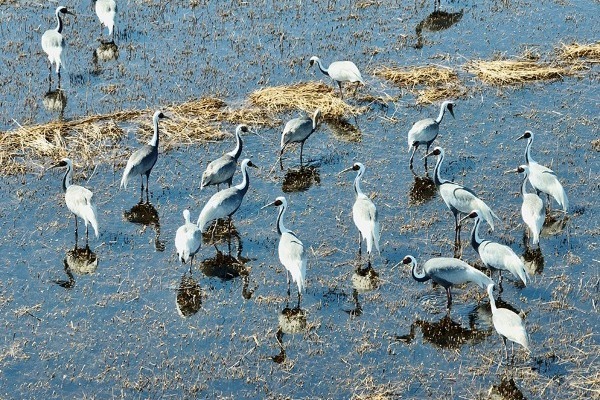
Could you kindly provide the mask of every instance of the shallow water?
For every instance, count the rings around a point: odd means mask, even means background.
[[[233,221],[237,235],[227,242],[203,246],[191,271],[176,260],[173,239],[187,207],[195,219],[214,188],[199,191],[201,171],[210,160],[233,148],[233,138],[200,146],[184,146],[160,156],[150,180],[151,206],[138,206],[137,180],[126,190],[118,190],[121,170],[102,164],[94,171],[75,167],[75,181],[94,191],[100,215],[101,238],[90,238],[90,250],[97,256],[97,268],[77,268],[69,256],[74,244],[73,219],[64,205],[59,170],[50,170],[1,180],[0,311],[5,332],[0,350],[1,397],[125,397],[129,398],[196,397],[313,397],[344,398],[382,394],[392,398],[430,396],[484,398],[503,387],[517,388],[526,398],[583,398],[599,388],[583,380],[597,374],[599,261],[597,257],[599,161],[589,142],[598,137],[597,67],[577,78],[501,90],[480,85],[470,76],[470,97],[457,100],[456,119],[445,117],[437,143],[447,150],[443,176],[473,188],[502,219],[494,232],[483,231],[484,237],[503,242],[527,257],[520,214],[520,177],[502,173],[523,163],[524,142],[515,140],[526,128],[536,132],[533,157],[557,172],[569,195],[572,208],[566,225],[542,238],[531,285],[521,289],[510,275],[504,278],[502,300],[525,313],[533,350],[530,359],[518,350],[514,365],[497,367],[503,353],[501,341],[492,326],[484,292],[473,285],[454,289],[451,316],[446,317],[444,289],[415,282],[400,261],[408,253],[420,260],[453,254],[453,219],[440,198],[409,172],[406,133],[413,121],[438,114],[438,107],[414,107],[414,98],[408,94],[386,107],[372,106],[357,121],[360,139],[346,140],[338,128],[325,125],[306,142],[303,155],[311,168],[307,174],[298,174],[299,148],[286,152],[283,173],[277,164],[280,129],[253,128],[259,135],[246,135],[244,155],[261,167],[250,171],[251,187]],[[518,54],[526,47],[547,55],[562,41],[592,42],[599,34],[591,12],[598,4],[587,1],[574,4],[546,1],[531,4],[487,1],[482,4],[458,1],[441,6],[447,11],[465,11],[460,21],[445,31],[423,33],[423,49],[415,50],[415,26],[433,10],[432,4],[393,2],[328,2],[310,2],[199,2],[195,8],[188,3],[129,2],[119,24],[118,59],[93,65],[92,54],[100,28],[88,4],[77,5],[65,28],[72,58],[62,86],[68,98],[64,118],[131,108],[156,108],[206,95],[218,95],[234,105],[261,86],[324,78],[318,71],[305,71],[309,57],[317,53],[326,63],[339,58],[353,59],[366,77],[367,87],[359,90],[374,95],[401,92],[369,74],[377,65],[437,63],[457,67],[469,59]],[[38,44],[41,32],[51,26],[54,6],[1,5],[2,73],[1,130],[58,117],[44,109],[42,99],[47,90],[47,61]],[[374,257],[373,268],[379,277],[372,290],[353,287],[357,250],[357,233],[351,218],[353,173],[337,174],[357,160],[368,166],[362,186],[378,207],[383,229],[380,254]],[[304,313],[290,314],[297,297],[286,300],[286,273],[277,258],[276,209],[259,209],[284,192],[288,199],[286,223],[309,248],[308,287],[300,305]],[[467,242],[469,226],[463,233],[463,259],[473,264],[479,259]],[[287,315],[303,317],[296,324],[280,326]],[[415,159],[416,171],[423,172],[422,160]]]

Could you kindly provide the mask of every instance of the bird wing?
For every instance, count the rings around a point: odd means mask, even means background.
[[[520,344],[524,347],[529,350],[529,343],[528,336],[523,321],[519,315],[512,311],[504,308],[498,308],[493,314],[492,319],[494,326],[499,333],[512,341]]]
[[[94,229],[96,238],[99,234],[97,218],[97,211],[93,199],[93,192],[86,188],[78,185],[70,185],[65,192],[65,202],[69,210],[79,217],[83,219],[87,226],[88,221]]]
[[[336,61],[329,64],[328,71],[331,78],[337,81],[346,82],[361,82],[363,85],[364,83],[362,76],[359,70],[355,64],[350,61]]]
[[[371,239],[373,240],[377,249],[379,250],[379,234],[380,236],[379,228],[378,215],[376,207],[373,203],[367,196],[363,195],[364,196],[358,196],[353,206],[353,221],[363,237],[368,241]]]
[[[196,254],[201,245],[201,232],[195,224],[187,223],[178,228],[176,233],[175,244],[179,258],[187,262],[190,256]]]
[[[529,167],[530,171],[529,176],[529,180],[531,184],[535,189],[550,195],[558,202],[565,211],[568,209],[568,200],[563,187],[554,172],[548,168],[537,163],[529,163]]]
[[[439,124],[437,124],[433,118],[427,118],[422,120],[415,122],[411,128],[408,133],[408,144],[409,150],[413,147],[414,143],[423,144],[428,142],[433,141],[438,134],[439,130]]]
[[[129,158],[121,181],[121,186],[126,188],[129,181],[132,177],[143,174],[152,169],[157,159],[158,154],[155,147],[147,144],[136,150]]]
[[[424,272],[434,280],[441,279],[452,284],[460,284],[468,282],[473,282],[485,289],[487,285],[493,283],[491,279],[481,272],[459,259],[443,257],[439,257],[428,260],[424,266]]]
[[[448,208],[452,209],[452,207],[462,213],[467,214],[476,209],[480,214],[483,220],[487,222],[493,230],[494,226],[493,217],[499,219],[493,211],[471,190],[463,186],[449,181],[444,183],[440,187],[440,193]]]
[[[225,189],[214,194],[208,201],[201,212],[198,221],[198,227],[203,230],[205,225],[209,222],[216,219],[224,218],[234,213],[238,209],[241,204],[243,197],[240,192],[236,187]]]
[[[234,159],[230,155],[226,154],[221,157],[209,163],[206,169],[202,175],[202,187],[226,182],[232,178],[236,169],[236,164]]]
[[[292,231],[282,232],[278,248],[279,257],[280,261],[292,276],[294,282],[296,282],[299,290],[301,293],[305,286],[306,264],[307,264],[306,255],[303,244]]]
[[[523,262],[514,252],[510,247],[495,242],[485,241],[480,246],[478,251],[481,259],[485,265],[495,269],[510,271],[517,279],[521,279],[525,285],[527,284],[528,276]]]
[[[282,148],[287,144],[295,142],[300,142],[308,138],[312,132],[312,127],[313,123],[311,119],[306,117],[302,117],[298,118],[295,118],[287,122],[285,126],[282,134],[281,145]]]
[[[521,209],[522,217],[525,223],[534,234],[534,236],[538,236],[543,226],[544,220],[545,219],[543,202],[537,194],[527,193],[523,197],[523,201]]]

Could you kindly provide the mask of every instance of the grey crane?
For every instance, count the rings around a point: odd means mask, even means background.
[[[356,65],[350,61],[336,61],[331,63],[328,68],[324,67],[319,57],[315,56],[312,56],[309,61],[309,67],[312,67],[316,63],[321,72],[336,81],[339,87],[341,97],[343,100],[342,82],[356,83],[355,93],[360,84],[364,85],[364,81],[360,72]]]
[[[120,186],[126,189],[129,181],[135,176],[140,175],[141,181],[141,197],[143,198],[144,185],[143,184],[143,175],[146,175],[146,197],[149,201],[148,186],[149,188],[149,177],[158,157],[159,135],[159,119],[167,119],[169,118],[160,111],[156,111],[153,116],[153,125],[154,133],[152,139],[145,145],[134,152],[129,158],[124,171]]]
[[[527,131],[516,140],[527,139],[527,143],[525,151],[525,157],[527,165],[529,168],[529,181],[533,187],[538,193],[541,192],[548,194],[548,200],[547,207],[550,208],[550,196],[552,196],[562,208],[563,212],[568,213],[568,199],[565,191],[554,172],[550,169],[536,162],[531,156],[531,147],[534,139],[534,135],[531,131]]]
[[[257,167],[248,159],[244,159],[241,164],[241,170],[243,178],[242,182],[237,185],[220,191],[211,196],[203,208],[199,216],[197,224],[199,229],[203,231],[206,225],[211,221],[220,219],[230,217],[238,210],[249,187],[249,180],[248,167]]]
[[[65,196],[65,202],[68,208],[75,216],[75,248],[77,248],[78,230],[78,222],[77,217],[81,218],[85,223],[86,243],[86,247],[88,242],[88,224],[92,225],[97,239],[99,235],[99,231],[97,217],[97,210],[96,205],[93,199],[93,194],[89,189],[72,183],[73,164],[69,158],[63,158],[62,160],[50,168],[67,167],[66,171],[62,181],[62,186]]]
[[[187,209],[183,210],[184,224],[177,229],[176,233],[175,242],[178,258],[183,263],[190,261],[190,273],[192,268],[193,258],[200,249],[202,240],[202,232],[198,225],[190,222],[190,211]]]
[[[506,173],[515,172],[524,174],[524,179],[521,186],[522,201],[521,210],[522,218],[532,236],[532,245],[539,245],[539,238],[545,219],[545,212],[542,199],[535,193],[528,193],[526,186],[530,170],[527,165],[520,165],[517,169],[506,171]]]
[[[225,154],[217,159],[210,162],[202,175],[201,189],[211,185],[217,185],[217,190],[219,190],[219,185],[222,183],[227,183],[229,187],[231,187],[233,176],[237,167],[237,162],[241,154],[243,146],[243,142],[241,136],[242,132],[246,133],[249,132],[247,125],[241,124],[236,127],[235,133],[236,141],[236,145],[235,149]]]
[[[493,211],[471,190],[463,186],[448,180],[442,178],[440,172],[442,163],[444,159],[444,150],[440,147],[435,147],[433,151],[424,156],[427,157],[434,155],[438,157],[434,171],[434,182],[438,189],[443,200],[447,206],[453,213],[455,220],[455,243],[460,243],[460,229],[459,218],[460,214],[467,214],[476,209],[481,216],[490,226],[493,231],[494,225],[493,217],[499,219]]]
[[[419,282],[425,282],[430,279],[444,287],[447,295],[447,309],[450,309],[452,301],[451,286],[470,282],[475,283],[484,289],[490,284],[494,284],[491,279],[481,272],[460,259],[444,257],[431,258],[423,264],[422,272],[417,273],[417,261],[413,256],[407,255],[403,260],[403,264],[410,266],[413,278]]]
[[[109,36],[113,36],[113,31],[115,24],[115,18],[118,8],[115,0],[93,0],[95,4],[95,10],[96,14],[102,25],[106,26],[108,29]]]
[[[354,190],[356,195],[356,199],[352,209],[352,215],[354,223],[359,231],[359,256],[362,251],[362,240],[364,239],[367,244],[367,252],[370,264],[371,259],[371,255],[373,244],[379,253],[380,249],[379,245],[380,235],[380,226],[377,209],[373,202],[362,192],[360,185],[360,181],[365,171],[365,167],[362,163],[356,162],[353,166],[340,172],[354,171],[358,171],[354,183]]]
[[[508,359],[508,353],[506,343],[506,339],[519,344],[525,348],[530,353],[529,338],[522,319],[517,313],[505,308],[497,308],[495,302],[493,295],[493,282],[487,286],[487,290],[490,302],[492,313],[492,321],[495,329],[502,337],[504,345],[506,358]]]
[[[468,218],[473,218],[475,219],[471,234],[471,242],[472,246],[479,255],[485,266],[492,270],[498,270],[500,275],[499,280],[499,286],[502,281],[502,271],[509,271],[518,279],[520,279],[526,286],[529,277],[523,262],[514,252],[510,247],[488,240],[483,240],[479,235],[479,226],[481,222],[481,218],[476,210],[474,210],[462,219],[459,223]]]
[[[307,257],[303,244],[299,239],[294,232],[286,228],[283,222],[283,218],[287,208],[287,202],[284,196],[280,196],[274,201],[262,207],[261,209],[271,206],[278,206],[277,230],[280,236],[278,251],[280,261],[286,269],[287,282],[288,286],[288,297],[290,294],[290,282],[289,275],[291,274],[293,281],[297,284],[298,292],[298,307],[300,307],[301,296],[305,288],[305,281],[307,261]]]
[[[454,119],[454,116],[453,108],[455,104],[453,101],[445,101],[441,104],[438,117],[436,119],[428,118],[423,119],[414,123],[408,133],[408,149],[412,151],[409,162],[409,167],[414,175],[413,164],[413,159],[416,151],[419,145],[426,145],[426,155],[429,151],[430,146],[439,134],[439,126],[447,109]],[[427,158],[425,158],[425,169],[427,172]]]
[[[66,43],[62,34],[63,24],[61,14],[66,14],[75,15],[64,6],[60,6],[55,9],[55,14],[57,21],[57,25],[55,29],[46,30],[43,34],[41,40],[41,44],[44,51],[47,55],[50,63],[50,75],[52,70],[52,64],[56,64],[56,71],[60,83],[60,71],[62,63],[61,56]]]
[[[283,169],[282,158],[286,147],[291,143],[300,143],[300,164],[302,165],[303,148],[304,142],[316,131],[322,115],[320,109],[317,109],[314,113],[312,117],[300,117],[292,119],[287,122],[282,133],[280,152],[280,163],[281,169]]]

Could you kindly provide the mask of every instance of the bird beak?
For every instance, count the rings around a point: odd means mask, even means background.
[[[460,219],[459,222],[459,226],[461,226],[464,220],[467,220],[465,219],[470,218],[469,214],[468,216],[467,214],[466,216]]]
[[[354,170],[353,169],[353,167],[348,167],[350,168],[347,168],[339,172],[338,175],[339,176],[344,173],[350,171]]]
[[[77,16],[75,14],[70,11],[66,10],[68,11],[65,11],[65,14],[69,14],[75,16]]]
[[[522,135],[515,140],[518,140],[526,138],[525,137],[525,135]]]
[[[504,175],[513,173],[518,172],[518,169],[514,169],[510,170],[504,171],[503,175],[504,173]]]
[[[453,118],[455,119],[455,114],[454,116],[453,108],[449,108],[449,111]]]
[[[276,203],[274,202],[270,202],[272,203],[267,204],[260,208],[262,209],[259,210],[262,210],[270,206],[272,206]]]
[[[428,153],[424,156],[420,159],[423,160],[428,157],[434,154],[432,153],[434,152],[429,152],[431,153]]]

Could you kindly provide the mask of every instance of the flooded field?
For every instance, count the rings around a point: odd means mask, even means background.
[[[16,158],[24,164],[27,173],[0,177],[0,320],[4,329],[0,344],[0,398],[594,398],[600,397],[599,336],[600,234],[597,214],[600,203],[598,64],[584,62],[576,72],[563,78],[510,86],[489,86],[463,68],[470,60],[528,56],[553,63],[562,43],[593,43],[599,38],[596,1],[444,1],[439,8],[449,15],[436,20],[434,1],[121,2],[114,43],[101,28],[90,3],[64,4],[77,16],[67,16],[63,32],[68,45],[60,91],[55,73],[48,79],[48,59],[41,49],[40,35],[57,24],[53,17],[57,3],[0,2],[0,135],[10,136],[16,128],[138,109],[141,116],[115,124],[126,133],[108,160],[94,163],[67,149],[66,153],[74,161],[74,182],[92,190],[98,206],[100,238],[90,235],[88,249],[79,221],[79,248],[75,249],[74,218],[65,205],[61,185],[64,169],[48,169],[59,160]],[[409,171],[406,135],[414,121],[438,115],[440,103],[419,106],[416,91],[396,86],[374,74],[379,67],[433,65],[455,69],[463,88],[456,100],[455,119],[446,114],[435,145],[443,146],[446,156],[441,176],[472,188],[500,217],[493,232],[485,225],[481,236],[508,245],[522,257],[532,278],[526,288],[506,272],[497,304],[523,313],[532,348],[530,355],[517,345],[506,363],[501,338],[494,330],[487,293],[473,284],[453,288],[453,308],[446,314],[446,292],[440,286],[416,282],[402,260],[411,253],[421,265],[431,257],[453,257],[454,218],[425,174],[420,146],[414,162],[416,177]],[[170,143],[159,145],[159,157],[149,179],[150,203],[139,203],[139,179],[134,179],[126,190],[118,188],[129,153],[149,140],[148,128],[154,111],[203,97],[221,98],[230,108],[245,104],[247,96],[261,88],[320,80],[338,90],[329,78],[307,64],[317,54],[323,61],[354,60],[366,82],[353,96],[351,87],[344,87],[344,100],[363,111],[342,121],[326,120],[304,144],[304,167],[300,168],[298,147],[287,150],[279,167],[279,144],[284,122],[303,113],[282,111],[271,125],[251,124],[249,121],[214,123],[230,134],[220,141]],[[210,161],[233,149],[236,123],[250,123],[241,158],[250,158],[259,168],[249,168],[250,189],[233,217],[231,234],[218,227],[213,244],[209,230],[191,268],[176,259],[175,230],[183,224],[182,210],[188,208],[194,221],[216,188],[199,189],[202,172]],[[531,155],[558,174],[570,200],[568,216],[554,210],[546,221],[538,249],[527,246],[520,210],[521,175],[503,173],[524,163],[525,142],[516,140],[526,129],[536,133]],[[382,229],[380,254],[375,253],[370,267],[358,257],[358,234],[351,217],[354,173],[338,173],[360,161],[367,167],[361,188],[377,204]],[[303,241],[308,254],[307,288],[297,309],[294,283],[287,297],[286,271],[277,258],[277,211],[275,207],[260,208],[285,194],[289,205],[284,222]],[[468,240],[472,221],[462,231],[461,258],[469,264],[483,267]],[[177,133],[162,128],[161,134],[169,140]],[[436,160],[429,159],[429,177]],[[242,182],[237,171],[233,184]]]

